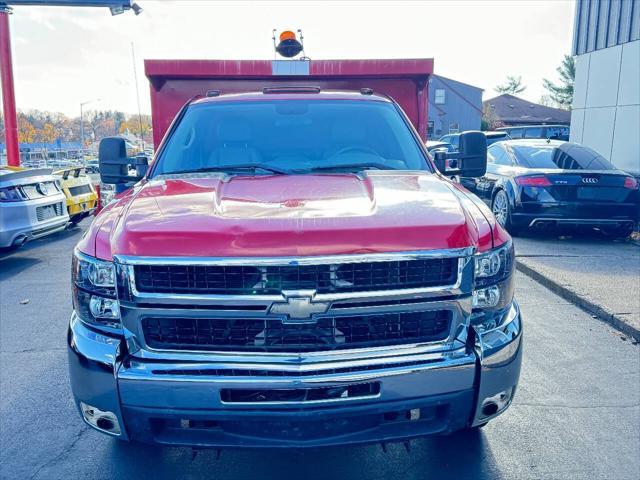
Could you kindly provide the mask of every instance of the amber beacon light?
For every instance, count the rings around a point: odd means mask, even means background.
[[[276,45],[276,38],[275,34],[276,30],[274,30],[273,33],[274,46],[277,53],[283,57],[288,58],[292,58],[304,51],[302,32],[298,29],[299,41],[295,32],[288,30],[282,31],[278,37],[278,42]]]

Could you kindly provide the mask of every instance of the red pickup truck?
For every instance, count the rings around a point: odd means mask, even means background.
[[[203,447],[301,447],[395,441],[483,426],[510,406],[518,382],[522,353],[522,327],[519,307],[513,297],[514,255],[510,237],[478,198],[447,178],[448,174],[481,175],[486,167],[486,141],[479,131],[462,135],[455,165],[443,154],[434,162],[407,116],[392,98],[369,90],[327,91],[313,87],[288,85],[255,92],[224,95],[217,92],[189,101],[177,114],[148,169],[144,159],[128,159],[122,138],[106,138],[100,144],[100,172],[104,183],[132,184],[98,215],[74,251],[72,274],[74,307],[68,334],[70,375],[74,397],[82,418],[92,427],[123,440]]]

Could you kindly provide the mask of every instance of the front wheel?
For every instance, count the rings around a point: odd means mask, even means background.
[[[492,203],[492,211],[498,223],[506,229],[510,234],[515,236],[518,232],[518,228],[513,225],[511,208],[507,194],[504,190],[499,190],[494,197]]]

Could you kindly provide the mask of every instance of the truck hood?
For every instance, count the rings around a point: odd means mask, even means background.
[[[105,214],[109,221],[96,222],[96,255],[104,259],[116,255],[165,256],[299,256],[441,249],[475,246],[481,251],[492,246],[491,224],[468,194],[436,175],[416,172],[369,172],[363,175],[341,174],[250,176],[225,177],[216,175],[193,178],[187,176],[153,179],[129,193]]]

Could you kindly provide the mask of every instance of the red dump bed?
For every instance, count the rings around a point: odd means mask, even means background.
[[[211,90],[221,90],[222,94],[256,91],[261,91],[264,87],[301,85],[316,86],[329,90],[358,90],[364,87],[392,96],[407,114],[422,138],[426,140],[427,122],[428,80],[433,71],[433,59],[374,59],[370,60],[319,60],[315,61],[287,60],[245,60],[241,61],[221,60],[145,60],[145,72],[150,82],[154,145],[158,146],[172,120],[183,104],[196,95],[204,95]]]

